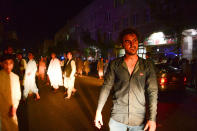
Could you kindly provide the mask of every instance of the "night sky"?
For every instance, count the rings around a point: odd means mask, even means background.
[[[14,29],[16,30],[20,41],[24,44],[27,45],[27,44],[31,46],[35,44],[36,45],[40,44],[44,39],[53,39],[55,33],[66,24],[67,20],[68,20],[74,16],[90,3],[94,0],[0,0],[0,18],[7,16],[11,17],[10,18],[10,27],[8,28]]]

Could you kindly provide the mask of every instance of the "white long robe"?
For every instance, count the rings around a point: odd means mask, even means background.
[[[16,131],[18,130],[18,126],[17,117],[16,115],[12,117],[9,117],[8,114],[10,107],[12,106],[17,109],[19,104],[20,98],[21,100],[21,95],[20,84],[19,77],[15,74],[12,71],[9,75],[5,70],[1,70],[0,73],[0,109],[0,131]]]
[[[62,72],[60,62],[56,57],[55,59],[51,59],[48,69],[47,74],[48,74],[51,85],[52,86],[57,89],[60,88],[58,87],[63,85],[62,74]]]
[[[36,77],[37,66],[35,60],[29,60],[29,62],[27,64],[25,72],[24,83],[24,95],[25,99],[27,97],[29,92],[32,91],[34,93],[38,93],[38,89],[36,84],[35,75]],[[27,74],[31,73],[30,74],[30,75]]]

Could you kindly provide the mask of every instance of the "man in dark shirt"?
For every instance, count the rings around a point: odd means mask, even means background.
[[[157,100],[158,89],[156,76],[153,63],[138,57],[137,53],[138,47],[138,38],[139,40],[138,33],[133,29],[124,29],[120,34],[120,42],[125,50],[125,56],[116,59],[111,62],[110,63],[106,72],[103,85],[101,91],[98,103],[95,119],[95,126],[100,129],[103,124],[102,117],[101,113],[104,105],[111,90],[113,90],[113,104],[110,121],[109,122],[109,127],[111,131],[142,130],[156,131]],[[146,114],[149,115],[146,122]],[[146,112],[146,107],[148,107],[148,112]],[[145,105],[148,104],[148,106]]]

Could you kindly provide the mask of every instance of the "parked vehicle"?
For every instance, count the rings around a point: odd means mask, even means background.
[[[187,79],[182,71],[182,69],[178,67],[174,67],[166,64],[157,64],[156,67],[156,71],[159,88],[159,91],[163,91],[184,90],[185,88],[186,83]]]

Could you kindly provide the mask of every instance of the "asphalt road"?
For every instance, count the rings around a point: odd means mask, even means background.
[[[38,102],[34,100],[33,96],[30,96],[26,102],[21,102],[19,106],[18,111],[19,127],[20,131],[93,131],[97,130],[94,126],[94,118],[100,89],[103,81],[98,79],[94,77],[86,76],[76,78],[75,86],[77,89],[77,93],[69,100],[64,100],[64,89],[62,86],[55,94],[52,90],[51,87],[46,85],[45,82],[38,81],[39,90],[41,98]],[[157,127],[157,131],[196,131],[197,121],[197,94],[193,91],[185,91],[187,92],[164,93],[159,94],[158,112]],[[105,131],[109,130],[108,127],[108,123],[110,115],[110,109],[112,105],[110,96],[103,110],[104,125],[101,130]]]

